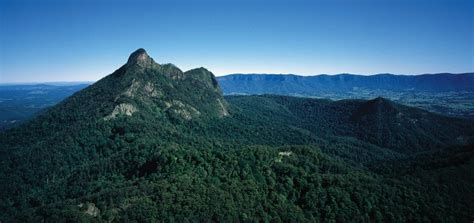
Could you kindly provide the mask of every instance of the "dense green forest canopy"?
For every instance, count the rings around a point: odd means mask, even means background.
[[[268,95],[223,97],[214,75],[203,68],[183,72],[171,64],[157,64],[141,49],[131,55],[127,63],[112,74],[72,96],[29,122],[0,134],[0,221],[5,222],[67,222],[74,221],[97,222],[113,221],[148,222],[224,221],[321,222],[403,222],[464,222],[474,220],[474,150],[473,145],[474,121],[441,116],[422,110],[400,105],[386,99],[336,101]]]

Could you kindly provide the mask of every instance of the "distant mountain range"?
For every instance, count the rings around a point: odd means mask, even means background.
[[[474,91],[474,73],[465,73],[459,74],[441,73],[439,74],[407,75],[379,74],[369,76],[348,74],[307,76],[268,74],[234,74],[218,77],[218,80],[225,94],[268,94],[291,95],[303,95],[316,96],[321,93],[328,92],[334,92],[349,91],[361,89],[370,90],[407,91],[429,91],[433,92],[448,91]]]

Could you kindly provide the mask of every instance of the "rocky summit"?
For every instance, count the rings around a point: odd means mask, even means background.
[[[104,108],[96,115],[103,116],[103,120],[108,121],[120,116],[130,116],[145,112],[156,113],[147,115],[159,116],[164,115],[171,119],[190,120],[196,118],[202,118],[223,117],[229,115],[227,104],[223,98],[222,93],[213,74],[205,68],[199,68],[184,72],[172,64],[166,64],[160,65],[151,58],[144,49],[138,49],[130,55],[127,63],[113,73],[102,79],[96,83],[73,96],[69,101],[73,101],[87,95],[96,95],[101,94],[100,102],[96,100],[88,103],[92,103]],[[91,111],[97,112],[99,110],[95,109]],[[105,94],[101,92],[109,92]]]

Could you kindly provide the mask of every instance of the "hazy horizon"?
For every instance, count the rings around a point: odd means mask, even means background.
[[[323,74],[307,75],[303,75],[290,73],[276,74],[278,73],[273,74],[269,73],[235,73],[220,75],[216,75],[216,77],[221,77],[233,75],[291,75],[305,77],[311,77],[323,75],[331,76],[342,75],[350,75],[367,76],[384,75],[386,74],[398,76],[414,76],[427,75],[448,74],[452,74],[457,75],[474,73],[474,72],[463,72],[459,73],[434,73],[412,74],[396,74],[388,73],[366,74],[340,73],[334,74]],[[26,85],[45,84],[62,86],[67,85],[91,84],[96,82],[101,79],[96,80],[70,81],[63,81],[59,80],[55,81],[42,81],[20,82],[0,82],[0,86],[15,85]]]

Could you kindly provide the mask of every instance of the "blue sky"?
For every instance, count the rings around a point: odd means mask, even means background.
[[[173,63],[184,70],[204,66],[217,75],[233,73],[290,73],[306,75],[347,73],[368,74],[383,73],[412,74],[450,72],[474,72],[474,27],[473,0],[348,0],[314,1],[224,1],[186,1],[62,0],[29,1],[17,0],[8,1],[0,0],[0,82],[84,81],[97,80],[112,72],[126,62],[128,55],[136,49],[142,47],[159,63]]]

